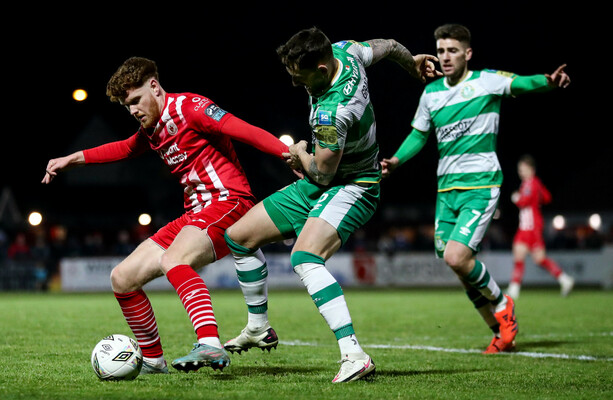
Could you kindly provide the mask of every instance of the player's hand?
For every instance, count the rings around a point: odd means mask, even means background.
[[[570,83],[570,79],[564,70],[568,65],[564,64],[559,67],[551,74],[545,74],[548,82],[549,86],[553,87],[557,87],[566,88]]]
[[[45,175],[40,183],[49,184],[53,179],[60,171],[65,170],[75,165],[81,164],[85,163],[84,162],[83,152],[79,152],[66,156],[49,160],[46,168]]]
[[[423,82],[425,82],[427,78],[433,78],[443,76],[442,72],[436,70],[434,62],[439,62],[438,58],[432,55],[424,54],[419,54],[414,56],[416,70],[415,77],[419,79]]]
[[[295,171],[302,169],[301,154],[306,153],[307,142],[303,140],[290,146],[289,147],[289,153],[283,153],[283,158],[284,156],[286,162],[289,166],[291,168]]]
[[[386,178],[396,169],[399,163],[399,159],[397,157],[393,157],[389,159],[384,158],[380,163],[382,167],[382,175],[385,179]]]

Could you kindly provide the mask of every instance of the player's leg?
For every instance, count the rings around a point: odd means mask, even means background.
[[[525,257],[529,254],[530,250],[528,246],[517,238],[517,235],[516,238],[513,242],[512,251],[514,263],[510,282],[507,291],[508,295],[515,300],[518,299],[525,270]]]
[[[325,266],[325,261],[333,255],[356,229],[364,225],[373,214],[378,203],[379,193],[378,186],[367,188],[355,185],[348,185],[330,189],[318,199],[318,207],[314,207],[298,236],[292,252],[291,261],[294,270],[299,276],[319,311],[336,337],[341,355],[341,368],[332,382],[348,382],[368,376],[375,371],[375,366],[369,355],[364,352],[357,339],[347,304],[341,287]]]
[[[498,202],[500,192],[499,188],[459,191],[453,191],[454,198],[449,203],[454,203],[459,211],[455,227],[445,248],[444,257],[445,261],[463,281],[470,285],[473,296],[477,291],[494,305],[494,316],[499,325],[500,337],[507,348],[514,346],[514,339],[517,333],[517,324],[514,311],[514,304],[511,298],[503,294],[500,288],[488,271],[484,263],[476,258],[482,240],[491,221]]]
[[[447,246],[456,228],[458,216],[457,197],[457,191],[438,192],[436,205],[434,242],[435,246],[435,253],[437,258],[444,259]],[[493,307],[490,301],[485,297],[481,293],[478,289],[474,288],[466,282],[458,275],[458,277],[465,287],[466,294],[469,299],[486,324],[492,331],[495,335],[499,335],[499,324],[494,316]],[[474,252],[468,251],[467,257],[472,258]],[[460,250],[467,250],[460,247]]]
[[[544,269],[560,283],[561,295],[565,297],[571,292],[574,286],[574,279],[563,271],[559,265],[555,261],[548,257],[547,257],[544,245],[542,245],[534,249],[532,253],[533,260],[535,264]]]
[[[111,271],[111,283],[113,291],[128,325],[131,329],[143,353],[144,362],[141,373],[167,373],[168,369],[165,361],[157,324],[154,312],[148,297],[142,288],[146,283],[162,275],[159,262],[164,250],[149,238],[142,243],[125,259]]]
[[[284,237],[269,216],[263,203],[258,203],[225,232],[225,241],[234,259],[238,280],[247,306],[248,316],[247,324],[240,334],[224,344],[225,349],[239,353],[253,347],[270,350],[278,345],[278,337],[268,321],[268,299],[267,278],[268,274],[266,260],[260,248],[264,244],[280,240]]]
[[[196,270],[228,254],[228,249],[223,238],[224,231],[243,214],[246,208],[241,199],[213,203],[202,211],[202,215],[197,214],[189,216],[189,220],[176,236],[161,259],[161,268],[176,291],[191,321],[198,340],[193,349],[188,355],[174,360],[172,364],[175,368],[185,371],[196,370],[204,366],[210,366],[214,369],[222,369],[230,364],[230,359],[220,342],[217,324],[208,288]]]

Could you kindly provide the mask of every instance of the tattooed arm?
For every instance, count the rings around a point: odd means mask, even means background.
[[[287,162],[292,169],[304,171],[307,174],[317,183],[321,185],[328,185],[333,179],[336,173],[343,151],[331,151],[331,149],[316,147],[314,155],[306,151],[307,145],[307,141],[301,141],[289,147],[289,159]]]
[[[433,77],[442,76],[442,73],[436,70],[433,62],[439,61],[436,57],[431,55],[421,54],[413,56],[407,48],[393,39],[375,39],[367,41],[373,51],[373,58],[371,65],[385,58],[397,63],[406,70],[414,77],[424,82],[427,77]]]

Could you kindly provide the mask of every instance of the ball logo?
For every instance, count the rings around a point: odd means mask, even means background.
[[[130,359],[130,358],[134,353],[131,351],[122,351],[113,358],[113,361],[126,361]]]

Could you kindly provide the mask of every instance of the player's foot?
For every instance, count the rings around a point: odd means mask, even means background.
[[[512,299],[516,300],[519,298],[520,290],[521,286],[516,282],[510,282],[506,292]]]
[[[558,278],[558,280],[560,284],[561,292],[561,296],[565,297],[569,295],[573,288],[575,283],[574,278],[573,278],[565,273],[562,273]]]
[[[150,363],[143,359],[142,367],[140,373],[141,375],[148,374],[169,374],[169,372],[166,361],[164,359],[163,363],[157,364]]]
[[[332,381],[332,383],[349,382],[364,378],[375,373],[375,365],[371,358],[365,353],[353,353],[351,354],[345,354],[339,362],[341,365],[340,370]]]
[[[276,348],[278,344],[278,338],[276,332],[267,323],[267,325],[257,330],[251,330],[247,327],[244,328],[238,336],[226,342],[224,346],[225,349],[233,353],[236,351],[240,354],[243,351],[248,351],[249,348],[256,347],[261,349],[270,351],[272,348]]]
[[[202,367],[209,366],[216,370],[222,370],[230,364],[230,359],[226,351],[222,348],[218,348],[205,344],[195,343],[193,348],[189,354],[183,357],[173,360],[172,365],[175,368],[184,372],[195,371]]]
[[[504,309],[494,314],[495,318],[500,325],[500,335],[501,339],[506,345],[510,345],[514,340],[518,332],[518,324],[516,319],[513,299],[508,295],[503,295],[506,299],[506,305]]]
[[[494,336],[491,342],[483,353],[484,354],[496,354],[496,353],[512,351],[515,347],[515,341],[513,341],[509,344],[504,343],[498,336]]]

